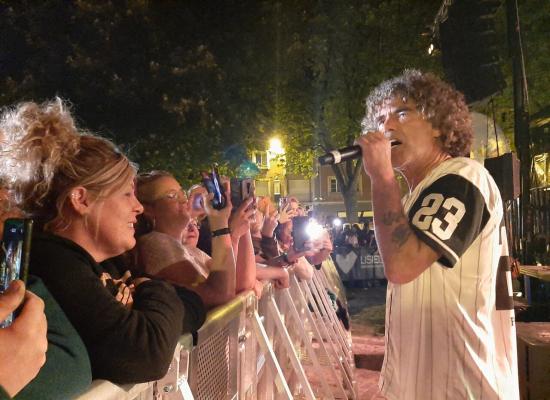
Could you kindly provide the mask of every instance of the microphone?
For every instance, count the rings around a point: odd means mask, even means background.
[[[360,158],[362,155],[362,151],[360,145],[354,145],[336,150],[333,150],[319,157],[318,161],[320,165],[328,165],[337,164],[344,161],[349,160]],[[390,142],[392,147],[400,143],[394,140]]]
[[[354,159],[361,157],[362,153],[361,147],[358,145],[353,145],[348,147],[347,147],[336,150],[333,150],[319,157],[318,161],[320,165],[328,165],[337,164],[343,161]]]

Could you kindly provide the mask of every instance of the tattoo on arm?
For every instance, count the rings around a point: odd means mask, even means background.
[[[385,213],[384,213],[382,217],[382,222],[383,224],[388,226],[393,224],[399,222],[404,219],[402,212],[399,212],[389,211]]]
[[[393,211],[389,211],[384,213],[382,217],[382,223],[387,226],[390,226],[394,224],[398,224],[393,230],[391,236],[392,242],[396,244],[398,247],[402,247],[408,239],[412,232],[409,226],[408,222],[401,211],[397,212]]]
[[[392,240],[398,247],[402,247],[404,244],[408,239],[412,232],[410,228],[407,223],[406,223],[398,225],[393,231],[392,234]]]

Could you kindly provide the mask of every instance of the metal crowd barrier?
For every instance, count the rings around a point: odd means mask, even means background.
[[[198,332],[196,343],[193,347],[191,334],[182,336],[167,374],[162,380],[142,384],[118,386],[106,381],[94,381],[90,389],[77,400],[147,400],[151,399],[206,400],[239,399],[249,400],[308,399],[356,399],[355,369],[351,347],[351,336],[337,318],[334,307],[327,293],[327,289],[338,295],[345,304],[345,296],[334,264],[330,261],[323,263],[322,269],[316,270],[311,281],[300,281],[292,272],[290,288],[277,290],[269,283],[265,284],[259,301],[252,292],[243,293],[227,304],[211,311],[205,323]]]

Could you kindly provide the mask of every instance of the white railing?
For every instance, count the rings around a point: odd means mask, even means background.
[[[291,284],[289,289],[275,290],[271,284],[266,284],[259,300],[250,292],[242,294],[227,304],[211,311],[205,323],[198,332],[195,345],[190,334],[182,336],[167,374],[162,380],[143,384],[119,386],[106,381],[94,381],[90,389],[77,400],[123,400],[176,399],[187,400],[256,399],[265,400],[302,398],[309,399],[356,399],[353,355],[351,349],[351,336],[340,323],[327,293],[327,288],[335,293],[344,301],[343,290],[333,263],[328,260],[309,282],[301,281],[291,272]]]

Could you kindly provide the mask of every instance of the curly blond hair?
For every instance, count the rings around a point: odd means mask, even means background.
[[[40,104],[28,102],[3,110],[0,119],[0,179],[13,189],[20,206],[49,230],[59,229],[70,224],[70,219],[64,212],[65,204],[72,189],[78,186],[84,187],[96,199],[113,193],[125,182],[136,174],[137,168],[117,148],[112,142],[104,138],[85,132],[79,132],[71,115],[68,104],[59,98]]]
[[[374,89],[366,99],[366,114],[362,122],[363,131],[371,129],[376,125],[375,121],[381,109],[387,101],[398,96],[402,97],[403,101],[412,100],[416,105],[418,111],[423,114],[431,124],[433,128],[439,130],[441,134],[439,138],[443,150],[453,157],[469,155],[473,134],[471,119],[467,105],[462,94],[447,83],[430,73],[424,73],[418,70],[410,69],[405,71],[400,75],[383,82]]]

